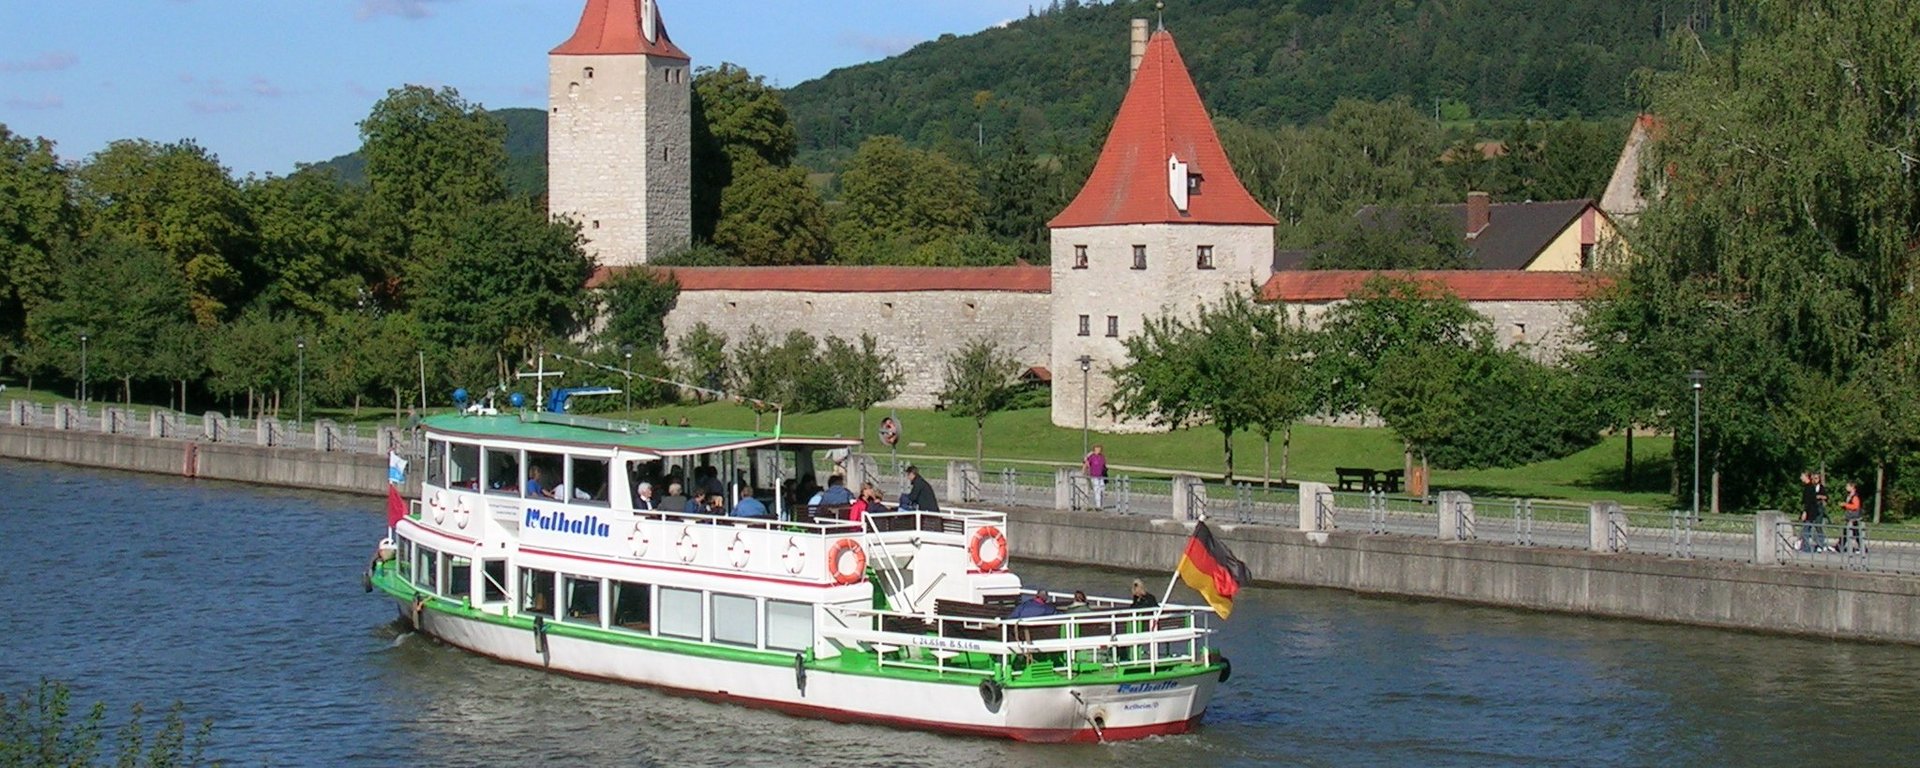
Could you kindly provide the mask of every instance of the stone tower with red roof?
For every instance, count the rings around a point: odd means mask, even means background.
[[[606,267],[638,264],[687,247],[691,241],[691,176],[690,57],[670,40],[655,0],[588,0],[575,33],[549,55],[548,204],[553,216],[568,216],[580,223],[589,254]]]
[[[1051,298],[1052,422],[1058,426],[1081,427],[1083,412],[1094,429],[1144,429],[1146,424],[1118,423],[1100,411],[1114,389],[1105,369],[1125,361],[1123,338],[1138,333],[1146,320],[1168,308],[1185,310],[1262,281],[1271,274],[1275,219],[1248,193],[1235,174],[1170,33],[1162,28],[1149,38],[1096,166],[1075,199],[1051,221]]]

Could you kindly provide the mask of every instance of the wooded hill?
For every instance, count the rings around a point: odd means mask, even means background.
[[[1712,34],[1723,0],[1182,0],[1169,4],[1164,17],[1213,115],[1264,127],[1308,122],[1325,115],[1340,98],[1375,101],[1403,98],[1450,121],[1517,118],[1622,117],[1639,109],[1635,73],[1674,66],[1669,32],[1686,26]],[[1004,136],[1017,127],[1036,146],[1087,142],[1111,118],[1125,90],[1128,19],[1155,16],[1151,1],[1123,0],[1101,4],[1057,0],[1024,19],[965,37],[944,36],[886,60],[841,69],[788,89],[784,98],[798,129],[803,163],[815,152],[848,152],[868,135],[897,134],[920,146]]]

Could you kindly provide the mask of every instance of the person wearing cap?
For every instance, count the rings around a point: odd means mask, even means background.
[[[939,512],[940,510],[933,488],[930,484],[919,472],[916,466],[910,465],[905,469],[910,482],[909,490],[903,500],[903,508],[928,512]]]
[[[1023,601],[1016,605],[1009,615],[1009,619],[1020,619],[1053,615],[1061,612],[1049,601],[1045,588],[1036,587],[1031,598]]]

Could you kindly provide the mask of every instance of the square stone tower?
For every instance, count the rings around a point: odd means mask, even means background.
[[[691,162],[690,57],[671,42],[655,0],[588,0],[575,34],[549,55],[548,207],[554,217],[569,216],[581,225],[589,253],[603,266],[637,265],[688,246],[691,240]]]
[[[1147,430],[1146,424],[1117,422],[1100,411],[1114,389],[1106,370],[1125,361],[1123,338],[1140,333],[1145,321],[1167,309],[1188,311],[1235,289],[1246,289],[1271,275],[1275,220],[1245,189],[1232,168],[1170,33],[1163,29],[1153,33],[1140,53],[1136,36],[1136,71],[1093,172],[1074,200],[1051,223],[1051,305],[1052,421],[1057,426],[1078,427],[1084,423],[1109,432]]]

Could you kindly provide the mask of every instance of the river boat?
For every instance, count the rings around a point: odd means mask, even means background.
[[[1092,598],[1084,608],[1027,586],[1009,568],[1005,514],[979,509],[887,510],[849,522],[841,509],[792,510],[776,491],[858,445],[857,440],[648,425],[537,411],[505,414],[451,414],[424,418],[425,459],[419,498],[402,501],[369,569],[369,585],[397,602],[403,619],[425,636],[503,662],[829,720],[1041,742],[1121,740],[1195,729],[1231,665],[1211,648],[1210,609],[1182,604],[1135,610],[1123,599]],[[709,474],[741,480],[776,516],[756,519],[640,508],[634,485],[647,478]],[[1047,601],[1060,613],[1016,619],[1008,616],[1020,601]],[[526,480],[536,471],[554,490],[545,492]]]

